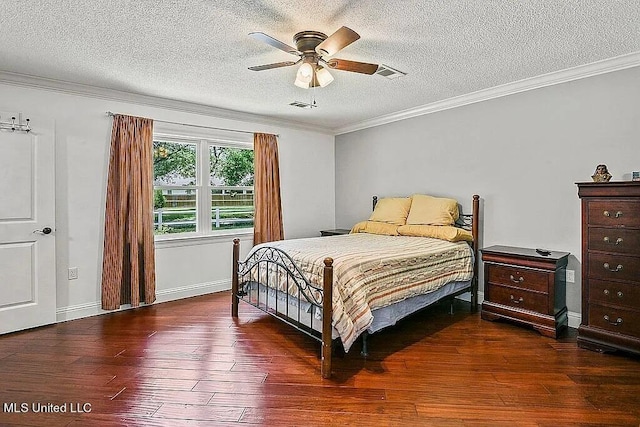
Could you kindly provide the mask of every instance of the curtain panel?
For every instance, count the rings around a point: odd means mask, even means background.
[[[104,244],[102,278],[102,308],[106,310],[118,309],[122,304],[130,304],[135,307],[142,302],[149,304],[155,301],[155,264],[153,222],[153,120],[144,118],[121,115],[115,115],[113,119],[106,199]]]
[[[277,136],[269,134],[254,133],[254,201],[255,207],[254,230],[254,245],[284,239],[281,204]]]

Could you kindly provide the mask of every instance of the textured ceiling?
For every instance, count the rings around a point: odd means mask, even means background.
[[[640,0],[443,0],[389,1],[371,0],[333,1],[283,0],[244,1],[236,0],[183,1],[113,0],[22,0],[2,3],[0,15],[0,70],[191,102],[303,123],[332,130],[393,113],[539,75],[640,51]],[[397,80],[333,70],[335,81],[327,87],[307,90],[293,86],[297,66],[256,72],[246,69],[250,66],[297,59],[248,36],[249,32],[260,31],[293,46],[292,35],[301,30],[317,30],[329,35],[345,24],[359,33],[362,38],[334,56],[344,59],[385,64],[409,74]],[[294,101],[309,102],[313,93],[319,107],[308,111],[287,105]]]

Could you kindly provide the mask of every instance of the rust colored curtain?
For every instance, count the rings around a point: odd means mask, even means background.
[[[115,115],[113,119],[107,189],[105,220],[105,229],[102,280],[102,308],[106,310],[118,309],[123,303],[138,306],[140,302],[151,303],[155,301],[155,265],[153,223],[153,161],[152,157],[153,123],[152,119],[119,115]]]
[[[276,136],[269,134],[254,133],[254,201],[255,207],[254,230],[254,245],[266,242],[280,240],[284,238],[281,206],[278,149]]]

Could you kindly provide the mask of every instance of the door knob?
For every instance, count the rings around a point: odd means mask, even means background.
[[[44,227],[43,229],[39,230],[34,230],[33,233],[36,233],[46,235],[51,234],[53,230],[49,227]]]

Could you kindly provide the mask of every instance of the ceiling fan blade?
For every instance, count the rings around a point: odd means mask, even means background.
[[[248,35],[259,41],[263,42],[288,53],[295,55],[301,54],[297,50],[297,49],[286,44],[264,33],[260,32],[253,32]]]
[[[322,42],[315,48],[316,52],[321,55],[331,56],[360,38],[359,34],[347,27],[343,26]]]
[[[295,65],[298,61],[297,62],[291,61],[287,61],[283,62],[268,64],[257,66],[248,67],[249,70],[256,71],[260,71],[270,69],[283,67]]]
[[[377,64],[366,63],[341,59],[333,58],[327,61],[322,61],[327,64],[329,68],[339,70],[354,72],[371,75],[375,73],[378,68]]]

